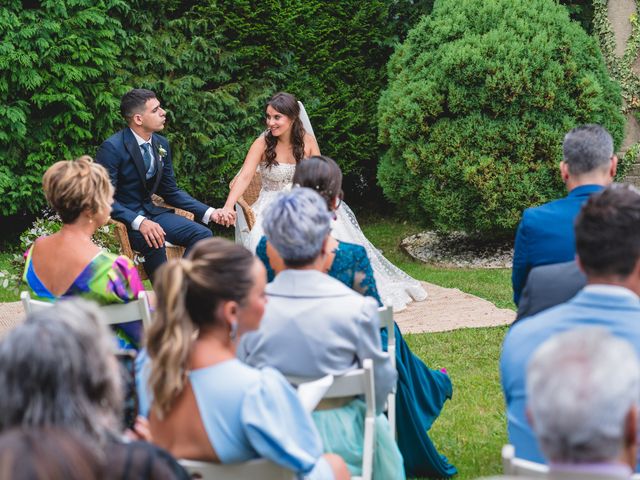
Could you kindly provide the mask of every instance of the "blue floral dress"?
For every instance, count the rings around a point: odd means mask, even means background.
[[[439,454],[427,433],[443,407],[444,403],[452,397],[452,383],[447,373],[431,369],[413,354],[403,338],[398,326],[394,323],[396,342],[396,365],[398,373],[398,379],[396,399],[396,422],[398,445],[403,456],[406,474],[410,477],[450,477],[457,473],[457,469],[450,463],[444,455]],[[359,293],[373,297],[382,305],[366,250],[360,245],[339,241],[333,262],[327,273]],[[267,271],[267,279],[270,283],[276,277],[267,254],[267,239],[263,236],[257,245],[256,254],[263,263]],[[387,333],[384,327],[381,331],[382,343],[386,350]]]

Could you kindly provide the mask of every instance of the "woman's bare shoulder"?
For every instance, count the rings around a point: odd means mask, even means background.
[[[320,151],[315,137],[306,131],[304,138],[304,148],[305,156],[310,156],[319,155]]]

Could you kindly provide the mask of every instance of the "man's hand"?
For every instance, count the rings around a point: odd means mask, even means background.
[[[165,236],[166,234],[162,227],[159,224],[148,219],[144,219],[140,225],[139,230],[142,235],[149,246],[153,248],[159,248],[164,246]]]

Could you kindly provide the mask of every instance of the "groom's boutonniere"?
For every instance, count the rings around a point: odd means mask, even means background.
[[[161,159],[162,159],[167,155],[167,151],[161,146],[159,146],[158,149],[158,153]]]

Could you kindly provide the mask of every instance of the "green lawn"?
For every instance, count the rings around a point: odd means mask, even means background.
[[[507,439],[504,406],[499,379],[498,361],[506,327],[464,329],[451,332],[416,334],[406,334],[405,338],[415,354],[433,368],[446,367],[454,386],[453,398],[445,406],[440,416],[430,431],[430,436],[439,450],[458,468],[460,480],[501,473],[500,450]],[[430,267],[413,260],[399,249],[399,243],[402,238],[420,231],[419,227],[386,219],[366,221],[362,228],[366,235],[392,262],[415,278],[447,287],[454,287],[486,299],[503,308],[514,308],[511,296],[510,269],[446,269]]]
[[[405,222],[400,223],[389,219],[379,219],[366,222],[361,226],[368,239],[394,264],[415,278],[437,284],[444,287],[458,288],[463,291],[485,298],[501,308],[510,308],[515,309],[512,299],[511,282],[510,277],[511,269],[479,269],[441,268],[431,267],[411,258],[399,248],[401,239],[412,234],[420,232],[420,228]]]
[[[460,472],[456,479],[472,479],[501,472],[500,453],[501,446],[506,442],[506,425],[503,400],[499,384],[498,361],[502,342],[506,331],[505,327],[466,329],[450,332],[423,334],[408,334],[404,337],[415,353],[433,368],[446,367],[452,379],[454,387],[453,399],[446,404],[442,413],[430,431],[431,437],[441,453],[445,454]],[[365,222],[363,229],[368,238],[381,250],[388,259],[415,278],[447,287],[454,287],[486,299],[503,308],[514,308],[511,298],[510,269],[485,270],[475,269],[446,269],[430,267],[413,260],[400,250],[399,243],[403,237],[419,231],[417,227],[387,219],[372,219]],[[0,289],[0,302],[15,301],[19,298],[15,293]],[[7,269],[12,254],[0,252],[0,271]]]

